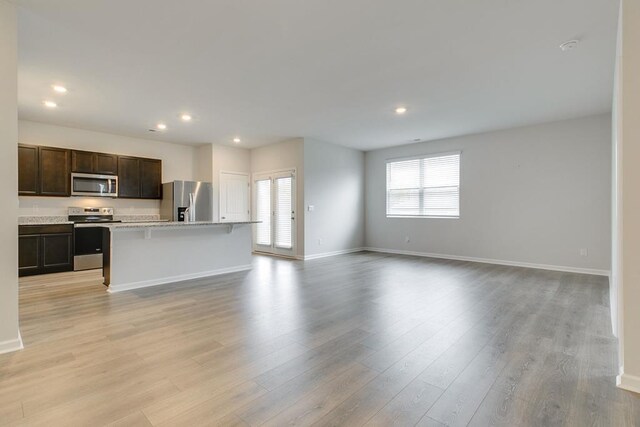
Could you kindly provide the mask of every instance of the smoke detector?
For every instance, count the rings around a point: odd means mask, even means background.
[[[563,43],[559,46],[562,51],[565,52],[575,49],[578,46],[579,40],[571,40]]]

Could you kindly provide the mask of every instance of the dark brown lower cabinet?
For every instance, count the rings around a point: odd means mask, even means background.
[[[19,276],[25,276],[67,271],[73,271],[73,258],[74,250],[73,225],[45,225],[39,226],[23,225],[19,226]]]
[[[41,254],[40,247],[40,242],[41,238],[40,235],[25,235],[27,236],[19,235],[19,275],[23,276],[35,274],[39,274]]]

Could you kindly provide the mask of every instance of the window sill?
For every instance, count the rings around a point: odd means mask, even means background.
[[[407,218],[412,219],[460,219],[460,216],[405,216],[387,215],[386,218],[391,219],[403,219]]]

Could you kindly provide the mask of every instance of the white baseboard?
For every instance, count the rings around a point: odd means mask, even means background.
[[[605,270],[573,267],[541,264],[502,260],[452,255],[418,252],[407,251],[391,249],[366,247],[364,250],[375,252],[392,254],[405,255],[434,258],[483,263],[512,266],[539,269],[586,274],[602,276],[609,276],[611,271]]]
[[[616,383],[619,388],[627,390],[636,393],[640,393],[640,377],[626,374],[621,370],[621,374],[616,377]]]
[[[251,270],[252,264],[238,266],[195,273],[162,278],[143,281],[120,284],[111,284],[108,288],[108,292],[113,293],[130,290],[155,286],[203,278],[237,272]]]
[[[365,248],[353,248],[344,250],[329,252],[299,257],[298,259],[305,260],[305,261],[310,260],[335,256],[359,252],[365,251]]]
[[[17,338],[15,339],[0,342],[0,354],[2,354],[22,350],[24,347],[22,339],[20,333],[19,333]]]

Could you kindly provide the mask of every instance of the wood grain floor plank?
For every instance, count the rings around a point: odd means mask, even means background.
[[[311,425],[347,399],[377,376],[377,372],[360,364],[354,364],[338,378],[334,379],[318,388],[297,397],[294,403],[262,425],[277,427],[286,425],[293,426],[306,426]]]
[[[152,425],[149,421],[141,411],[136,411],[131,414],[116,421],[107,425],[110,427],[151,427]]]
[[[427,413],[429,417],[450,426],[466,426],[473,416],[499,375],[506,365],[506,361],[502,358],[500,353],[491,347],[487,346],[479,353],[447,389]]]
[[[185,411],[181,411],[169,419],[158,421],[152,421],[155,426],[182,426],[189,425],[193,426],[204,425],[211,425],[229,416],[233,416],[233,412],[240,407],[266,392],[267,391],[256,383],[249,383],[249,387],[243,388],[239,390],[235,389],[229,393],[219,395],[201,402]]]
[[[420,379],[415,379],[370,419],[366,424],[368,426],[376,426],[380,427],[389,426],[405,426],[417,424],[442,394],[444,390],[434,386]]]
[[[405,357],[380,374],[370,382],[351,396],[328,414],[319,420],[315,425],[322,426],[361,425],[366,422],[388,403],[420,374],[433,361],[417,355],[412,354]]]
[[[640,418],[640,397],[615,387],[617,341],[612,337],[606,277],[475,263],[363,252],[306,262],[255,256],[253,270],[109,295],[95,271],[29,277],[20,280],[20,325],[26,350],[0,356],[0,425],[264,425],[466,425],[584,425],[635,426]]]
[[[272,390],[268,393],[251,402],[236,412],[241,418],[253,425],[260,425],[276,415],[306,394],[322,385],[343,377],[343,373],[354,367],[357,362],[353,362],[372,351],[367,347],[360,344],[355,344],[326,362],[311,368],[291,380]]]
[[[241,396],[259,394],[264,391],[258,384],[250,381],[239,384],[215,389],[207,386],[196,387],[173,394],[157,401],[143,408],[142,411],[148,420],[154,425],[158,425],[188,413],[201,405],[206,405],[213,400],[218,400],[223,402],[231,396]]]

